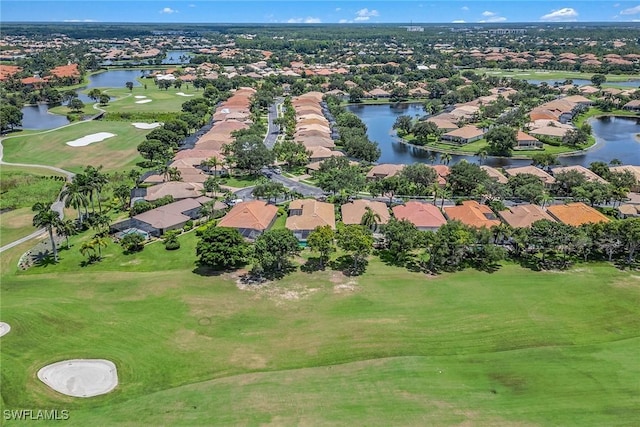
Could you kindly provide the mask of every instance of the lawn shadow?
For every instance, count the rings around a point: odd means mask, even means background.
[[[351,255],[342,255],[330,263],[330,267],[335,270],[341,271],[345,276],[358,276],[364,273],[368,265],[368,260],[363,260],[358,264],[354,267],[353,258]]]
[[[225,273],[234,271],[237,269],[216,270],[212,268],[205,266],[197,265],[192,271],[194,274],[205,277],[216,277],[220,276]]]

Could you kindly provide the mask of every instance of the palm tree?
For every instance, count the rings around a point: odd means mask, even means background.
[[[61,220],[56,226],[56,234],[60,236],[64,236],[66,241],[66,246],[68,250],[70,246],[69,243],[69,236],[74,235],[77,231],[75,221],[71,219]]]
[[[365,212],[361,218],[360,225],[362,225],[373,231],[376,229],[378,224],[381,220],[380,215],[372,210],[369,206],[365,207]]]
[[[108,246],[108,239],[103,235],[105,234],[98,233],[92,238],[91,243],[94,247],[98,249],[98,255],[101,260],[102,257],[102,248],[104,248]]]
[[[441,188],[440,192],[441,200],[441,204],[440,209],[442,210],[443,208],[445,199],[452,196],[452,192],[450,189],[449,185],[444,186],[446,187]]]
[[[95,190],[98,203],[99,207],[99,211],[102,212],[101,203],[101,191],[104,186],[108,183],[108,179],[107,175],[100,172],[103,167],[101,164],[98,168],[91,166],[87,166],[84,171],[87,177],[87,182],[91,192],[91,195]]]
[[[542,194],[540,201],[541,201],[541,207],[544,208],[544,207],[554,201],[554,197],[550,195],[547,191],[544,191]]]
[[[440,154],[440,162],[443,164],[447,165],[450,163],[452,156],[451,158],[451,154],[447,153],[444,153]]]
[[[77,209],[78,213],[78,222],[81,227],[82,224],[83,217],[82,212],[82,208],[87,209],[87,199],[85,195],[84,188],[80,184],[79,180],[77,179],[78,175],[76,175],[71,182],[66,185],[61,194],[61,198],[64,202],[66,208],[71,207]]]
[[[478,156],[480,165],[482,165],[483,161],[487,158],[488,154],[488,151],[485,146],[485,148],[481,148],[476,154]]]
[[[142,175],[141,171],[137,169],[133,169],[129,171],[128,176],[134,183],[134,188],[138,189],[139,180]]]
[[[90,263],[94,260],[95,256],[96,247],[93,241],[86,241],[84,242],[83,242],[79,250],[82,255],[88,257]]]
[[[217,168],[222,165],[221,164],[221,163],[217,157],[214,156],[210,158],[205,160],[203,160],[200,164],[200,165],[206,167],[208,172],[210,172],[212,167],[214,171],[214,175],[217,175]]]
[[[168,176],[170,181],[181,181],[181,173],[179,169],[175,167],[172,167],[167,170]]]
[[[54,239],[53,232],[54,228],[57,227],[61,220],[59,213],[52,210],[49,205],[47,205],[41,202],[39,202],[32,206],[32,211],[36,213],[33,218],[33,225],[38,228],[45,228],[49,234],[49,238],[51,243],[55,261],[58,262],[57,247]]]
[[[510,226],[504,223],[500,223],[491,227],[491,231],[494,237],[494,244],[497,244],[498,241],[503,241],[511,237],[512,230]]]

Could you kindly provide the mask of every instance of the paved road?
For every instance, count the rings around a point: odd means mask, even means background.
[[[276,98],[275,103],[269,106],[268,113],[268,129],[263,142],[268,149],[272,149],[275,143],[280,132],[280,127],[272,122],[278,117],[278,109],[279,105],[283,103],[284,98]]]

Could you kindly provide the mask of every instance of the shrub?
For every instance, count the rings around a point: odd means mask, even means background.
[[[144,249],[144,244],[145,240],[143,236],[134,232],[123,237],[120,242],[121,245],[124,249],[126,253],[138,252]]]
[[[180,248],[180,243],[178,239],[178,233],[174,231],[167,232],[163,240],[165,247],[166,250],[176,250]]]

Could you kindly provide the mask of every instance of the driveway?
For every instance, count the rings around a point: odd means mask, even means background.
[[[267,133],[263,141],[265,145],[268,149],[272,149],[275,143],[280,132],[280,127],[272,122],[278,117],[278,110],[279,106],[283,103],[284,99],[280,97],[276,98],[274,104],[270,105],[268,109],[268,126]]]

